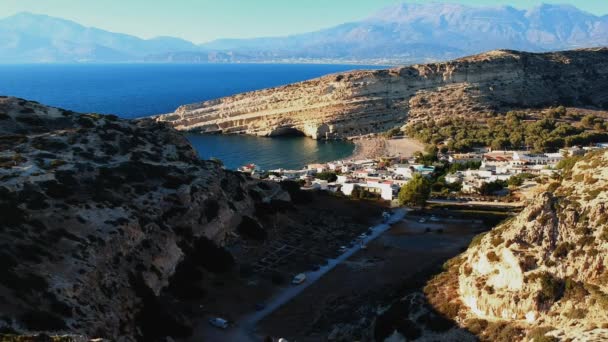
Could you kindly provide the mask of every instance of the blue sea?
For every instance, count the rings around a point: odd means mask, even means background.
[[[239,93],[296,82],[332,73],[356,69],[372,69],[378,66],[282,64],[75,64],[69,65],[36,64],[32,65],[0,65],[0,94],[19,97],[49,105],[81,112],[92,112],[117,115],[127,119],[171,112],[181,105],[198,102]],[[303,137],[275,138],[263,138],[239,136],[229,136],[187,135],[202,158],[216,157],[224,161],[226,167],[233,168],[252,162],[266,169],[282,167],[294,169],[307,163],[328,161],[345,157],[352,153],[353,146],[346,142],[319,142]]]

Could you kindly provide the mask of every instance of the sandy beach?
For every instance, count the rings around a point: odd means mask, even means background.
[[[422,152],[424,151],[425,145],[417,140],[410,138],[404,137],[402,138],[390,139],[386,140],[387,155],[392,156],[400,156],[404,158],[412,157],[414,153],[419,151]]]
[[[354,138],[352,141],[356,146],[353,155],[346,159],[352,160],[373,159],[383,157],[397,157],[408,158],[412,156],[415,152],[424,150],[424,145],[414,139],[408,138],[387,139],[379,136]]]

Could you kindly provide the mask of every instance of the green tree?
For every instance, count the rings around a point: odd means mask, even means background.
[[[498,138],[493,140],[490,146],[491,146],[492,150],[501,150],[505,148],[509,145],[509,141],[505,140],[507,139]]]
[[[479,195],[480,194],[485,196],[492,195],[496,192],[501,190],[505,187],[506,183],[506,182],[498,180],[497,181],[484,183],[478,188]]]
[[[430,182],[423,176],[419,174],[414,174],[413,178],[400,189],[398,197],[400,205],[408,205],[424,207],[428,199],[430,194],[431,188]]]
[[[337,176],[336,173],[332,172],[320,172],[322,173],[317,173],[315,177],[318,179],[325,180],[329,182],[334,182],[337,180]]]
[[[597,118],[593,115],[591,114],[587,114],[581,121],[581,123],[584,127],[591,128],[594,126],[596,119]]]
[[[398,135],[401,135],[402,133],[400,128],[393,128],[388,131],[384,133],[384,135],[385,137],[390,139],[391,138]]]

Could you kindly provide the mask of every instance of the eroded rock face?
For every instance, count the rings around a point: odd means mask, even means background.
[[[214,162],[200,160],[186,139],[173,129],[152,120],[129,121],[110,116],[91,114],[83,115],[14,98],[1,97],[0,102],[0,261],[2,272],[0,279],[0,330],[21,332],[44,331],[59,332],[63,331],[116,340],[146,339],[146,333],[141,325],[143,309],[165,288],[180,262],[193,251],[204,257],[209,247],[222,244],[227,235],[234,231],[244,215],[253,215],[254,201],[249,194],[256,191],[259,198],[276,198],[289,201],[289,195],[270,183],[263,187],[239,174],[224,170]]]
[[[331,75],[307,81],[179,107],[174,113],[160,115],[156,120],[172,124],[176,129],[233,134],[242,133],[266,136],[279,135],[293,129],[315,139],[344,138],[363,134],[382,132],[414,121],[449,116],[475,116],[515,108],[554,105],[589,105],[608,108],[608,94],[604,91],[608,85],[608,48],[537,54],[500,50],[443,63],[437,63],[374,71],[356,71]]]
[[[556,191],[544,193],[533,201],[528,207],[513,219],[497,227],[483,237],[462,256],[459,275],[459,296],[467,308],[466,317],[514,322],[524,328],[537,327],[550,327],[551,335],[563,338],[580,338],[585,335],[606,340],[608,333],[605,324],[608,320],[608,218],[608,151],[599,151],[586,156],[570,170],[566,170],[564,179]]]

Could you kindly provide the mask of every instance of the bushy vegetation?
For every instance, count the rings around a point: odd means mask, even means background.
[[[542,304],[551,306],[550,305],[558,300],[562,297],[564,288],[564,284],[560,279],[555,277],[551,274],[547,272],[542,272],[540,273],[536,273],[528,276],[528,281],[534,281],[538,280],[540,282],[541,288],[538,294],[538,301]]]
[[[532,329],[529,333],[528,332],[527,338],[533,342],[556,342],[560,340],[555,337],[551,336],[546,336],[547,333],[555,329],[551,327],[540,327]]]
[[[567,178],[571,177],[572,172],[572,168],[573,170],[575,164],[583,158],[583,156],[573,156],[562,159],[556,166],[556,168],[562,170],[562,176],[563,178]]]
[[[484,232],[475,236],[471,241],[471,242],[468,247],[470,249],[474,247],[479,245],[484,237],[488,234],[488,232]]]
[[[500,342],[509,342],[518,341],[522,340],[523,334],[523,330],[505,322],[490,322],[485,332],[486,337],[487,335],[487,340],[491,341]]]
[[[491,251],[486,254],[487,259],[492,262],[498,262],[500,259],[497,254],[493,251]]]
[[[495,149],[519,149],[527,146],[537,151],[552,151],[566,146],[581,145],[608,140],[607,125],[600,119],[588,115],[580,121],[580,125],[574,123],[579,120],[577,116],[571,116],[568,120],[564,120],[565,115],[564,110],[554,109],[541,116],[537,115],[531,116],[525,113],[510,111],[503,116],[491,118],[485,121],[461,118],[449,118],[436,121],[430,120],[409,125],[405,133],[424,142],[435,145],[444,142],[449,150],[460,152],[469,151],[475,147],[489,146]]]
[[[399,192],[398,198],[401,205],[409,205],[423,207],[426,205],[426,202],[430,196],[431,186],[430,182],[423,176],[419,174],[414,174],[411,180],[402,187]]]
[[[499,191],[503,190],[507,185],[507,181],[495,180],[497,181],[483,183],[478,189],[479,194],[486,196],[492,195]]]
[[[403,135],[402,134],[402,130],[401,132],[400,128],[392,128],[383,134],[384,136],[385,137],[390,139],[391,138],[395,136]]]
[[[488,322],[486,320],[482,319],[473,318],[471,319],[467,319],[464,323],[465,326],[467,330],[476,335],[480,335],[487,327],[488,326]]]
[[[481,161],[467,161],[469,162],[451,164],[448,169],[448,173],[454,173],[458,171],[463,171],[471,169],[472,170],[476,170],[480,168],[482,163]]]
[[[567,256],[570,251],[574,248],[574,244],[567,242],[561,242],[556,248],[553,252],[553,256],[556,258],[563,258]]]
[[[521,186],[524,182],[526,180],[531,179],[536,177],[536,176],[529,173],[522,173],[510,177],[506,183],[510,186]]]
[[[437,147],[433,145],[427,145],[425,153],[418,151],[414,153],[415,162],[426,166],[431,165],[438,161],[438,154],[437,156],[438,151]]]
[[[337,179],[337,174],[333,172],[320,172],[322,173],[317,173],[315,177],[318,179],[324,180],[330,182],[335,182]]]

